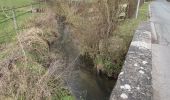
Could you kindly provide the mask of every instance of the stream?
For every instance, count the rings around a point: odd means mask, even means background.
[[[67,43],[69,44],[65,44],[64,49],[64,51],[66,55],[67,61],[66,68],[69,68],[66,70],[69,70],[67,74],[68,74],[66,79],[65,80],[68,86],[72,93],[76,98],[76,100],[108,100],[110,96],[112,90],[115,84],[116,80],[112,79],[110,79],[104,75],[98,75],[94,69],[94,66],[85,64],[89,62],[82,62],[77,52],[74,47],[71,43]]]
[[[72,72],[71,76],[69,78],[68,82],[68,86],[69,86],[71,90],[73,95],[75,96],[77,100],[109,100],[110,94],[114,86],[115,82],[116,81],[107,78],[103,76],[99,76],[94,72],[87,68],[83,68],[81,67],[79,68],[78,68]]]
[[[84,63],[86,62],[81,63],[80,59],[79,59],[75,61],[75,59],[79,56],[79,52],[75,45],[72,41],[67,42],[69,39],[70,41],[69,37],[71,33],[70,32],[69,25],[64,24],[65,17],[60,17],[58,23],[59,29],[58,29],[61,34],[61,37],[59,41],[60,41],[62,46],[62,50],[65,54],[66,60],[66,67],[72,67],[74,68],[71,70],[69,70],[69,74],[70,73],[65,80],[67,85],[71,91],[72,95],[74,95],[76,99],[77,100],[108,100],[110,96],[112,90],[115,84],[116,80],[112,79],[108,79],[107,77],[97,75],[95,71],[94,70],[94,66],[89,66]],[[73,66],[71,65],[73,64]],[[74,65],[73,63],[74,62]]]

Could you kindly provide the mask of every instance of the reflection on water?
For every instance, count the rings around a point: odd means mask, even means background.
[[[103,76],[104,77],[99,76],[98,77],[95,73],[84,68],[79,68],[81,69],[74,70],[68,81],[68,84],[71,89],[71,90],[73,94],[77,99],[78,100],[108,100],[111,92],[114,86],[115,82],[114,80],[110,80]]]

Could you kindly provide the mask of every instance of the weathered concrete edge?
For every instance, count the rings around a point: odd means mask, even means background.
[[[150,24],[149,22],[145,22],[139,26],[135,33],[132,41],[128,52],[126,58],[126,59],[120,74],[119,75],[117,82],[111,94],[110,99],[111,100],[151,100],[152,98],[152,79],[151,74],[152,66],[152,62],[151,43],[151,33]]]

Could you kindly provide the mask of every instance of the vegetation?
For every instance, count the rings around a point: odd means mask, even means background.
[[[148,17],[148,8],[149,2],[147,2],[143,4],[139,10],[139,14],[137,19],[133,18],[134,17],[127,19],[119,24],[117,29],[115,30],[115,34],[117,37],[117,38],[122,40],[121,42],[117,42],[117,45],[119,45],[119,49],[117,49],[116,54],[115,54],[112,56],[116,56],[116,59],[117,58],[119,63],[113,68],[113,66],[111,69],[116,71],[113,72],[117,73],[115,72],[119,72],[122,65],[125,58],[125,56],[129,48],[129,46],[133,37],[133,36],[135,32],[134,32],[138,26],[140,24],[145,21],[147,21]],[[113,38],[115,38],[114,36]],[[117,56],[116,55],[117,53]]]
[[[78,46],[81,55],[89,55],[90,58],[92,58],[97,70],[100,70],[110,76],[112,76],[113,72],[113,71],[108,70],[108,66],[109,66],[109,70],[111,67],[108,63],[112,65],[112,67],[117,65],[120,61],[118,56],[122,56],[117,53],[121,47],[117,44],[123,45],[122,39],[121,39],[116,36],[115,37],[114,31],[116,30],[119,18],[119,14],[120,14],[123,8],[121,6],[117,6],[126,3],[127,3],[127,1],[113,0],[103,0],[97,1],[99,0],[93,0],[93,2],[74,2],[58,1],[54,0],[50,2],[49,3],[49,4],[51,8],[57,15],[58,16],[64,16],[66,20],[64,22],[70,24],[72,35],[70,38],[72,38],[79,43]],[[99,63],[101,64],[102,63],[97,61],[99,60],[97,59],[102,59],[102,62],[106,64],[102,64],[100,68],[97,67]]]
[[[14,0],[16,1],[12,0],[1,0],[0,2],[0,6],[11,7],[17,7],[23,5],[29,4],[33,2],[33,0]]]
[[[126,46],[127,48],[125,49],[128,49],[129,43],[130,43],[133,36],[134,32],[138,25],[144,21],[147,21],[148,17],[148,8],[149,2],[147,2],[143,4],[139,10],[139,14],[137,19],[133,18],[127,19],[118,26],[118,30],[116,31],[117,35],[120,35],[118,36],[123,38],[123,41],[124,39],[126,44],[127,42]]]
[[[11,7],[19,7],[26,4],[30,4],[30,0],[18,0],[14,2],[13,0],[1,0],[0,3],[2,5],[4,11],[0,12],[0,49],[0,86],[0,99],[7,100],[28,100],[32,99],[37,100],[47,99],[62,100],[69,100],[74,99],[70,94],[70,93],[62,84],[60,73],[55,74],[57,69],[53,70],[57,65],[64,66],[58,63],[60,62],[55,60],[61,56],[49,52],[49,46],[46,40],[48,38],[46,34],[47,31],[42,31],[42,29],[32,26],[37,24],[33,22],[28,24],[29,21],[36,17],[40,17],[40,15],[47,16],[49,15],[38,13],[40,14],[28,12],[31,6],[17,9],[15,9],[16,13],[16,18],[18,26],[18,30],[15,30],[14,26],[12,10],[6,11],[5,10]],[[48,18],[44,20],[44,21],[49,22]],[[42,17],[39,21],[43,22],[42,21]],[[52,58],[53,62],[50,62]]]
[[[141,7],[139,17],[138,19],[127,19],[124,21],[120,21],[119,15],[122,13],[122,6],[117,6],[128,2],[128,0],[100,0],[78,1],[74,1],[70,2],[66,0],[47,0],[46,5],[47,3],[44,13],[32,13],[30,12],[16,18],[18,26],[19,26],[18,30],[15,30],[13,21],[10,17],[14,15],[9,11],[5,11],[0,12],[0,81],[0,99],[4,99],[28,100],[32,99],[39,100],[45,99],[56,100],[74,100],[69,91],[63,84],[64,77],[68,75],[69,69],[71,63],[67,59],[71,59],[67,55],[73,55],[75,50],[77,55],[85,57],[90,61],[85,62],[87,63],[91,62],[94,67],[98,73],[102,72],[103,73],[110,77],[117,77],[123,63],[124,58],[128,49],[128,47],[133,36],[134,31],[139,23],[147,19],[147,9],[148,3],[146,3]],[[28,0],[0,0],[0,6],[2,10],[23,5],[32,3],[34,1]],[[18,9],[16,11],[16,16],[21,14],[27,11],[30,7]],[[8,17],[10,20],[3,22],[4,20],[8,19]],[[75,49],[74,50],[70,49],[71,47]]]
[[[72,34],[73,35],[69,38],[73,38],[78,44],[79,49],[81,55],[89,55],[89,59],[92,58],[96,69],[101,72],[105,73],[106,74],[110,77],[115,76],[117,76],[121,69],[125,55],[126,55],[131,39],[132,41],[133,31],[135,30],[139,23],[147,19],[147,4],[144,5],[140,10],[139,18],[137,19],[128,19],[122,22],[119,21],[119,14],[120,14],[122,10],[121,6],[116,6],[118,5],[122,5],[128,3],[128,1],[121,1],[113,0],[115,1],[105,0],[93,0],[93,2],[74,2],[60,1],[52,0],[52,1],[48,3],[53,11],[58,15],[56,16],[64,16],[65,18],[65,22],[63,23],[67,23],[70,25]],[[57,6],[55,4],[56,2]]]

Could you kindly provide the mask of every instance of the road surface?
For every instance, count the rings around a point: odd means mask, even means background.
[[[152,74],[153,80],[152,78],[153,86],[153,100],[170,100],[170,2],[168,2],[165,0],[155,0],[157,1],[153,1],[150,6],[151,16],[151,24],[153,33],[152,36]]]

